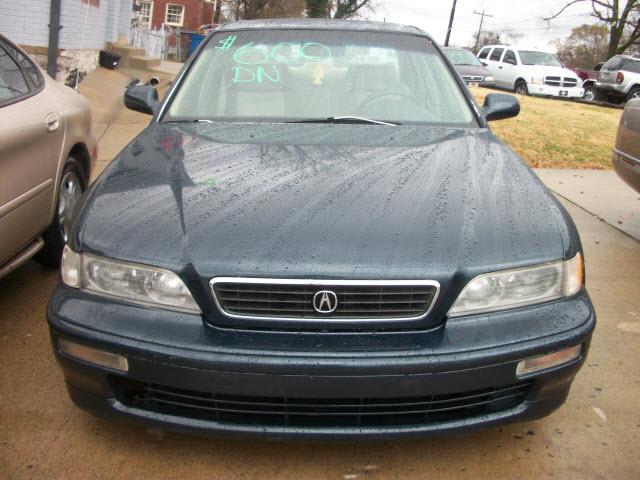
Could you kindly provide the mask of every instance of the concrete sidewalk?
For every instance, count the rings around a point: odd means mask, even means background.
[[[158,89],[161,99],[171,82],[182,65],[171,62],[162,62],[160,66],[150,70],[143,70],[123,69],[111,70],[99,68],[87,76],[81,83],[79,87],[79,92],[88,99],[92,108],[92,128],[99,141],[98,160],[96,167],[92,173],[92,181],[96,178],[119,152],[137,135],[146,127],[151,119],[149,115],[142,114],[126,109],[123,102],[124,93],[127,85],[134,77],[145,81],[152,76],[158,77],[160,81]]]
[[[613,170],[545,169],[535,169],[536,173],[549,189],[588,212],[635,239],[640,241],[640,193],[636,192],[619,178]]]

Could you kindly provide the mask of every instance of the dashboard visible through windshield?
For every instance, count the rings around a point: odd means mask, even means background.
[[[368,119],[378,122],[421,124],[473,125],[474,118],[468,102],[435,47],[424,36],[376,32],[278,29],[274,30],[247,30],[218,32],[210,37],[175,92],[162,121],[269,121],[286,122],[324,120],[337,118]]]

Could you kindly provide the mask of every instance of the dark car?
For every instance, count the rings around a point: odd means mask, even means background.
[[[493,87],[496,83],[491,73],[471,51],[462,48],[446,47],[443,50],[446,56],[463,79],[468,84],[485,87]]]
[[[567,213],[531,170],[487,128],[487,121],[517,115],[520,106],[513,95],[489,94],[480,110],[433,40],[417,28],[366,22],[285,20],[236,22],[216,29],[193,54],[160,106],[153,86],[132,86],[124,97],[128,107],[155,115],[149,126],[120,153],[90,189],[80,210],[47,313],[53,345],[74,403],[99,416],[128,418],[179,431],[275,437],[360,438],[424,435],[467,430],[547,415],[562,404],[587,351],[596,316],[584,286],[582,249],[578,233]]]

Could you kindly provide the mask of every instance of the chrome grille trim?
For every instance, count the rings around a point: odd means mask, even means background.
[[[465,82],[481,82],[485,79],[484,78],[483,76],[463,75],[462,77]]]
[[[548,76],[544,78],[544,82],[546,85],[558,87],[565,87],[569,88],[576,87],[579,81],[575,78],[570,77]]]
[[[265,321],[279,321],[323,324],[344,322],[353,323],[390,322],[401,322],[421,320],[428,316],[438,300],[440,289],[439,282],[432,280],[368,280],[292,279],[241,277],[213,277],[209,283],[211,292],[216,305],[220,312],[229,318]],[[371,317],[367,318],[342,316],[329,316],[305,317],[253,315],[233,313],[226,310],[221,304],[216,292],[215,285],[221,283],[282,285],[307,286],[316,286],[320,289],[329,286],[382,287],[400,287],[405,286],[409,287],[422,286],[434,287],[435,289],[429,305],[425,312],[418,316],[396,317]]]

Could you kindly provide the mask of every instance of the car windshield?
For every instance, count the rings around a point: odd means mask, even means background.
[[[470,126],[475,124],[470,106],[443,60],[428,38],[416,35],[352,31],[265,29],[217,32],[210,37],[177,89],[162,121],[191,121],[196,120],[254,122],[317,121],[347,117],[355,121],[376,120],[381,122]]]
[[[547,66],[562,67],[561,63],[556,56],[550,53],[533,51],[526,51],[520,50],[519,53],[523,64],[528,65],[540,65]]]
[[[461,65],[482,66],[482,64],[472,52],[466,50],[450,49],[444,49],[444,52],[448,59],[455,65]]]

